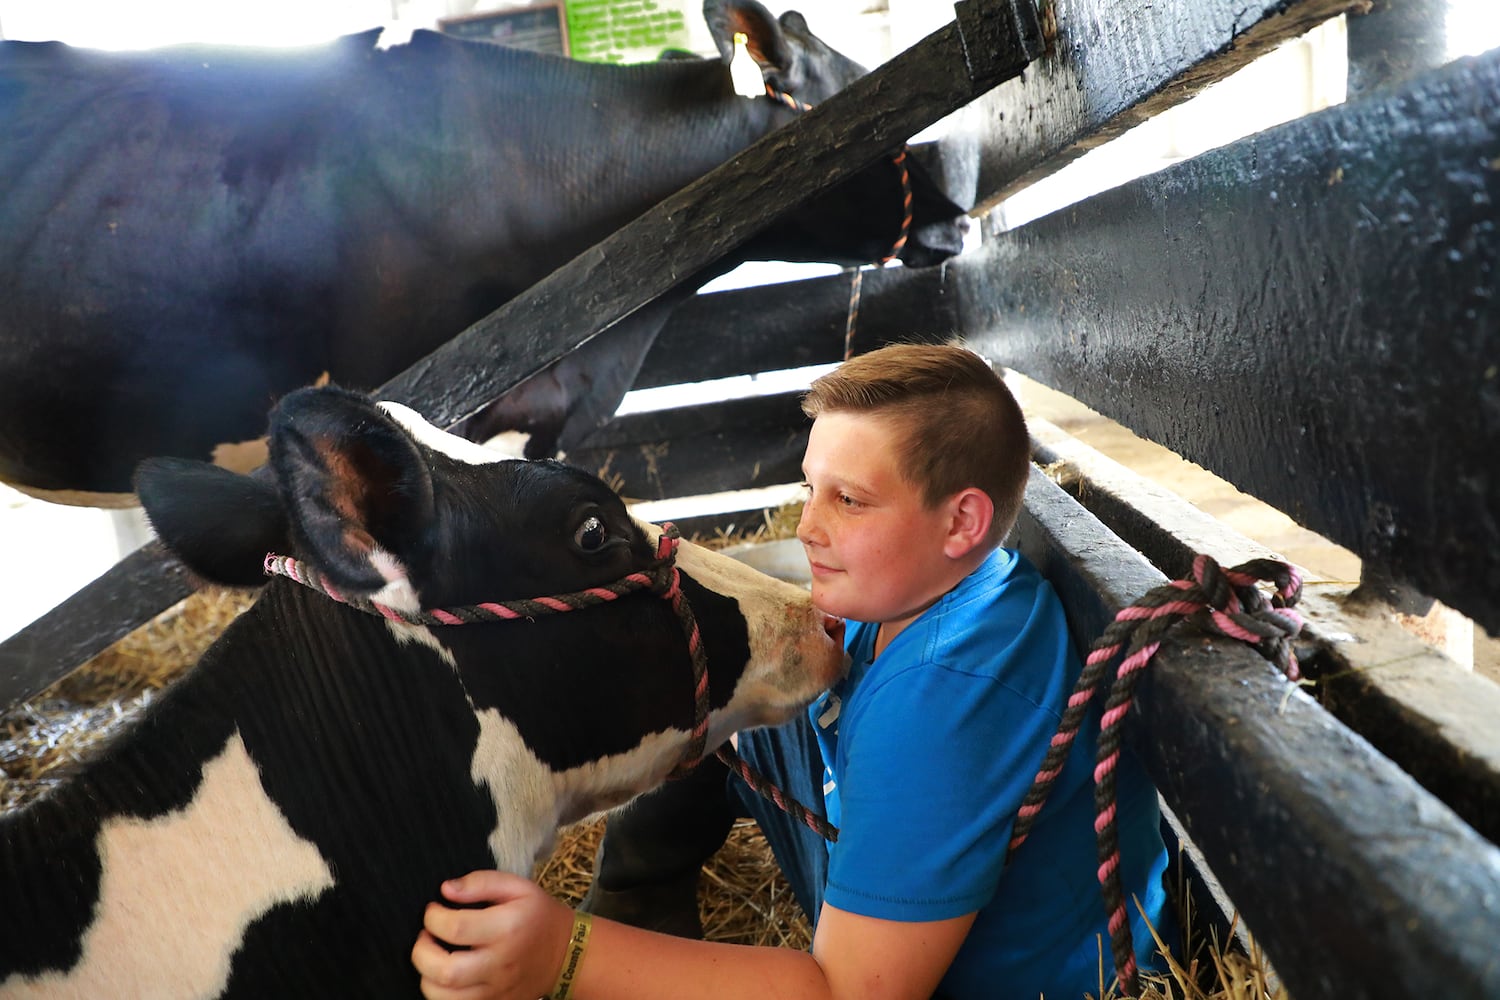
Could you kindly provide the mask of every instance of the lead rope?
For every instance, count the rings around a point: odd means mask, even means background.
[[[846,316],[846,325],[844,343],[843,360],[848,361],[853,357],[852,344],[856,328],[861,298],[862,280],[862,268],[851,268],[852,275],[849,301]]]
[[[760,794],[786,813],[804,824],[830,842],[837,842],[839,834],[838,828],[785,792],[737,754],[737,752],[726,742],[716,753],[717,757],[734,773]]]
[[[909,146],[903,143],[901,150],[893,156],[892,162],[898,168],[902,190],[902,220],[898,236],[888,253],[877,262],[882,265],[896,259],[908,241],[913,215],[913,196],[911,187],[909,169],[906,162]],[[843,358],[848,361],[853,355],[852,345],[856,327],[861,295],[862,273],[861,268],[855,267],[853,271],[849,304],[846,314],[846,323]],[[811,110],[812,105],[799,101],[783,91],[776,90],[768,83],[764,83],[767,96],[799,113]]]
[[[1300,668],[1291,642],[1301,631],[1302,617],[1293,608],[1302,590],[1301,576],[1290,564],[1268,559],[1251,560],[1224,571],[1209,555],[1197,554],[1190,579],[1171,581],[1150,591],[1135,603],[1119,611],[1092,648],[1033,784],[1023,800],[1007,850],[1006,863],[1031,832],[1080,730],[1090,703],[1104,680],[1109,692],[1101,721],[1094,775],[1099,880],[1106,907],[1115,969],[1123,996],[1138,996],[1138,974],[1121,879],[1116,820],[1116,773],[1120,755],[1122,724],[1132,703],[1134,688],[1172,625],[1186,618],[1207,632],[1246,642],[1276,664],[1290,681],[1300,679]],[[838,829],[785,794],[725,745],[719,752],[720,759],[759,792],[830,841],[838,841]],[[1112,678],[1105,681],[1108,666],[1128,643],[1128,652]],[[1269,602],[1256,584],[1272,582],[1276,594]]]
[[[1122,723],[1130,707],[1136,683],[1159,648],[1167,630],[1179,620],[1188,619],[1206,631],[1248,643],[1277,665],[1289,680],[1299,680],[1300,670],[1292,642],[1302,627],[1301,615],[1292,608],[1300,596],[1303,581],[1294,567],[1276,560],[1257,558],[1224,571],[1210,556],[1195,555],[1191,579],[1171,581],[1152,590],[1132,605],[1121,610],[1093,646],[1033,784],[1022,802],[1007,852],[1007,861],[1030,833],[1078,733],[1088,707],[1102,681],[1110,689],[1101,721],[1094,779],[1099,867],[1097,872],[1107,913],[1115,969],[1123,996],[1138,996],[1137,969],[1120,873],[1120,858],[1116,827],[1116,772],[1120,754]],[[1107,667],[1128,643],[1128,651],[1112,678],[1106,679]],[[1268,602],[1256,584],[1264,580],[1273,584],[1276,595]]]
[[[270,553],[264,559],[265,574],[282,576],[352,608],[396,622],[429,626],[444,626],[534,619],[543,615],[587,609],[645,589],[670,602],[686,636],[694,677],[694,721],[687,752],[668,777],[679,779],[699,763],[704,754],[708,728],[709,692],[707,661],[698,624],[681,585],[681,575],[674,561],[681,536],[673,523],[663,524],[655,562],[646,570],[630,574],[612,583],[562,595],[484,603],[468,606],[407,612],[355,595],[344,594],[314,568],[291,557]]]

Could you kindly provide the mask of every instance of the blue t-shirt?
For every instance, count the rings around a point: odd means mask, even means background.
[[[1083,729],[1037,823],[1008,865],[1004,861],[1014,819],[1040,765],[1081,669],[1056,595],[1028,560],[1012,550],[1001,549],[904,630],[872,661],[877,625],[849,623],[850,674],[808,709],[826,762],[824,789],[829,820],[840,828],[840,839],[831,847],[825,900],[843,910],[889,920],[932,921],[979,911],[975,923],[939,988],[944,997],[1070,1000],[1098,992],[1101,948],[1106,979],[1113,974],[1106,917],[1097,875],[1092,775],[1098,711]],[[1138,762],[1127,755],[1120,764],[1118,825],[1126,900],[1138,899],[1154,925],[1164,930],[1163,846],[1155,791]],[[1128,902],[1138,959],[1143,968],[1157,967],[1152,940],[1133,902]]]

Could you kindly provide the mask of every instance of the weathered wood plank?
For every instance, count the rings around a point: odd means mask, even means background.
[[[887,268],[862,270],[856,292],[851,270],[833,276],[698,295],[674,311],[644,363],[634,389],[671,385],[836,362],[842,360],[851,307],[854,311],[852,345],[856,354],[887,343],[917,339],[941,340],[953,334],[958,324],[954,284],[946,265],[921,269]]]
[[[382,386],[379,395],[412,406],[439,426],[450,426],[729,252],[799,203],[786,192],[812,197],[888,153],[892,146],[1023,70],[1041,49],[1040,27],[1031,0],[959,0],[960,19],[919,42],[867,76],[670,197]],[[117,607],[119,614],[99,611],[100,625],[89,638],[71,634],[67,618],[55,610],[0,645],[0,706],[12,704],[45,688],[91,655],[183,596],[181,582],[168,579],[167,560],[158,558],[159,576],[143,565],[126,573],[107,573],[70,599],[74,607]]]
[[[658,499],[798,482],[802,457],[808,437],[809,422],[800,410],[800,393],[791,392],[631,415],[609,423],[567,454],[566,461],[600,475],[631,499]]]
[[[1173,632],[1152,664],[1132,717],[1136,740],[1156,783],[1297,1000],[1435,996],[1467,1000],[1500,996],[1500,850],[1470,829],[1455,814],[1240,643]],[[1035,469],[1015,542],[1053,581],[1086,648],[1115,611],[1166,579]]]
[[[1455,811],[1468,824],[1495,844],[1500,839],[1500,686],[1463,669],[1404,630],[1387,615],[1350,598],[1351,583],[1309,585],[1300,606],[1307,619],[1304,636],[1312,655],[1305,658],[1304,673],[1318,682],[1321,704]],[[1035,461],[1115,534],[1170,576],[1185,577],[1197,552],[1208,554],[1224,565],[1278,555],[1236,532],[1177,495],[1133,473],[1047,422],[1030,419]]]
[[[1196,0],[1190,3],[1163,3],[1156,0],[1053,0],[1042,5],[1050,48],[1021,78],[996,89],[965,112],[964,118],[977,133],[982,152],[977,186],[978,209],[987,208],[1133,126],[1189,98],[1279,44],[1342,12],[1367,8],[1368,0]]]
[[[1500,52],[1444,67],[1400,87],[1284,125],[1122,186],[996,238],[956,262],[966,337],[984,352],[1193,460],[1422,591],[1500,632],[1500,359],[1500,306],[1494,292],[1500,265]]]
[[[0,711],[40,692],[50,683],[192,593],[197,588],[184,566],[168,555],[159,542],[151,541],[134,551],[74,595],[10,637],[0,647]]]

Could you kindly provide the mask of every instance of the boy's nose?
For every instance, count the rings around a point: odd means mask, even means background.
[[[805,502],[800,514],[796,533],[798,540],[805,545],[815,544],[815,517],[813,513],[813,503],[810,499]]]

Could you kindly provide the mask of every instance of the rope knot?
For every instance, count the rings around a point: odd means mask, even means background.
[[[653,594],[677,604],[681,597],[680,573],[675,563],[675,559],[680,543],[680,533],[673,522],[664,522],[658,542],[656,559],[646,573],[651,582],[649,588]]]
[[[1300,574],[1288,564],[1268,559],[1253,560],[1223,571],[1212,557],[1200,553],[1194,558],[1193,576],[1204,593],[1206,606],[1189,618],[1207,632],[1246,642],[1275,664],[1290,681],[1300,680],[1300,668],[1292,642],[1302,629],[1303,618],[1293,607],[1300,597],[1302,586]],[[1275,586],[1275,595],[1269,602],[1257,584],[1267,580]]]
[[[1115,781],[1120,754],[1122,725],[1131,705],[1134,687],[1172,625],[1186,619],[1212,633],[1247,642],[1276,664],[1291,681],[1301,676],[1292,641],[1301,630],[1302,618],[1293,608],[1303,588],[1300,574],[1288,564],[1268,559],[1253,560],[1226,570],[1208,555],[1199,554],[1194,557],[1191,576],[1156,587],[1130,606],[1122,609],[1093,645],[1030,791],[1025,796],[1013,826],[1009,850],[1012,854],[1027,838],[1072,747],[1098,689],[1108,691],[1100,723],[1095,773],[1096,831],[1099,865],[1097,874],[1105,901],[1115,968],[1123,996],[1137,996],[1137,972],[1120,873],[1116,820]],[[1276,595],[1268,601],[1257,584],[1272,582]],[[1107,676],[1107,668],[1123,650],[1125,654],[1112,677]]]

